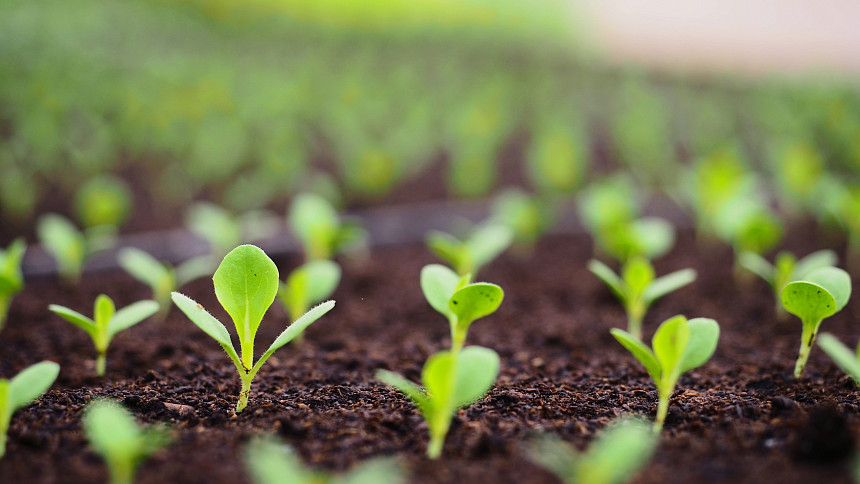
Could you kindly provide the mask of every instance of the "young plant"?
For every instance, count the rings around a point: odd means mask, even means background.
[[[92,447],[107,462],[111,484],[132,484],[137,466],[151,455],[171,442],[171,436],[163,426],[155,426],[144,429],[139,426],[131,413],[117,403],[109,400],[101,400],[89,404],[85,410],[83,420],[84,431]]]
[[[854,380],[856,384],[860,385],[860,344],[858,344],[857,349],[853,351],[839,341],[836,337],[829,333],[822,333],[818,339],[818,345],[829,355],[836,365],[840,368]]]
[[[662,428],[667,414],[669,401],[681,374],[705,364],[715,351],[719,337],[719,326],[713,319],[699,318],[689,320],[681,314],[663,322],[652,337],[652,348],[648,348],[645,344],[628,332],[618,329],[611,329],[610,333],[638,360],[643,364],[657,387],[659,400],[654,429],[659,432]]]
[[[448,319],[451,333],[452,349],[455,354],[464,344],[470,325],[476,320],[491,314],[497,310],[504,298],[504,292],[500,286],[489,283],[468,283],[469,275],[460,277],[450,269],[438,264],[431,264],[424,267],[421,272],[420,279],[421,288],[428,303],[437,311]]]
[[[523,249],[530,251],[539,238],[551,227],[554,217],[549,203],[518,189],[508,189],[494,199],[492,209],[492,220],[509,227],[512,231],[514,248]]]
[[[772,288],[778,312],[781,316],[786,314],[781,304],[782,289],[791,281],[801,279],[811,271],[821,267],[834,266],[838,261],[836,254],[830,250],[821,250],[812,253],[798,260],[791,252],[783,251],[777,254],[773,264],[769,262],[759,254],[747,251],[741,252],[737,260],[740,266],[764,279]]]
[[[173,291],[187,283],[212,273],[213,264],[212,258],[208,255],[191,258],[174,267],[159,261],[146,252],[136,248],[129,247],[119,251],[118,256],[119,265],[134,278],[150,287],[152,291],[154,300],[160,305],[160,319],[164,320],[170,308],[170,296]]]
[[[306,260],[330,259],[337,254],[357,247],[363,244],[367,236],[363,228],[355,222],[342,222],[334,207],[324,198],[311,192],[295,196],[288,217],[289,226],[302,245],[306,256]]]
[[[244,448],[244,459],[245,463],[254,484],[398,484],[405,481],[402,468],[392,459],[378,458],[364,463],[341,475],[333,475],[325,471],[310,469],[303,464],[300,458],[290,446],[281,443],[271,437],[256,437]]]
[[[263,210],[254,210],[246,212],[240,215],[236,215],[218,205],[207,202],[197,202],[190,207],[186,215],[186,226],[196,235],[206,241],[209,246],[212,263],[211,270],[215,268],[214,262],[225,255],[244,240],[264,239],[274,234],[277,229],[277,220],[272,214]]]
[[[10,380],[0,378],[0,459],[5,455],[7,435],[12,416],[15,411],[28,405],[44,394],[53,383],[58,375],[60,368],[58,364],[48,361],[44,361],[26,368]]]
[[[56,261],[58,273],[66,282],[74,284],[79,281],[84,263],[92,253],[85,234],[81,231],[67,218],[57,214],[45,214],[38,220],[36,230],[41,243],[47,252],[51,254]]]
[[[160,307],[155,301],[149,300],[139,301],[117,311],[114,303],[111,298],[101,293],[95,300],[93,320],[83,315],[66,307],[54,304],[49,306],[49,310],[60,316],[69,322],[85,331],[90,335],[97,352],[96,368],[98,376],[104,376],[106,368],[106,355],[110,342],[116,334],[137,324],[156,313]]]
[[[212,316],[200,305],[191,299],[177,292],[172,293],[173,302],[202,330],[218,342],[227,353],[238,370],[242,385],[236,408],[237,414],[247,406],[251,383],[261,367],[276,350],[285,345],[299,334],[308,326],[334,307],[335,301],[328,301],[309,310],[284,330],[257,361],[253,362],[255,336],[264,315],[275,299],[279,284],[278,270],[273,261],[258,247],[251,245],[240,245],[226,255],[213,276],[214,287],[217,299],[233,320],[240,342],[240,355],[235,351],[230,335],[224,325]]]
[[[800,318],[802,322],[802,333],[799,354],[795,367],[794,378],[800,378],[802,374],[817,333],[823,320],[833,315],[842,309],[848,302],[851,292],[851,278],[844,270],[834,267],[823,267],[814,270],[805,275],[802,280],[789,282],[782,290],[782,304],[788,312]]]
[[[498,355],[492,349],[476,346],[470,346],[458,351],[446,350],[437,353],[430,357],[424,366],[421,377],[423,388],[398,374],[384,370],[377,370],[376,378],[405,394],[415,403],[428,425],[430,436],[427,452],[428,458],[435,459],[441,455],[442,447],[455,412],[482,398],[491,388],[498,374],[500,364]]]
[[[86,229],[86,233],[88,244],[93,251],[105,250],[114,246],[119,226],[128,218],[132,208],[132,194],[126,183],[117,177],[105,175],[92,178],[88,181],[75,193],[75,208],[77,218]]]
[[[471,230],[464,241],[444,232],[434,230],[427,235],[426,242],[429,249],[461,276],[470,275],[475,276],[481,268],[497,257],[509,247],[513,240],[513,231],[508,226],[498,223],[491,222],[478,225]]]
[[[329,260],[321,259],[308,262],[291,272],[285,282],[281,282],[276,295],[283,305],[291,320],[296,320],[308,311],[312,305],[319,303],[330,297],[338,286],[341,276],[341,268],[334,262]],[[302,332],[296,337],[296,341],[300,341],[303,336]]]
[[[655,272],[651,263],[645,257],[636,257],[629,260],[624,264],[620,276],[605,264],[595,259],[589,260],[588,269],[604,282],[611,290],[623,305],[628,317],[628,332],[638,339],[642,339],[642,322],[650,305],[658,299],[695,281],[697,274],[693,269],[683,269],[655,279]]]
[[[26,249],[26,245],[23,239],[15,239],[6,250],[0,250],[0,331],[3,328],[13,296],[22,290],[24,286],[24,281],[21,267],[21,263]]]
[[[566,484],[621,484],[627,482],[649,461],[658,444],[658,434],[654,432],[646,422],[638,419],[628,418],[611,423],[590,445],[587,451],[580,452],[559,438],[551,435],[543,435],[533,440],[527,452],[531,460],[554,473]]]

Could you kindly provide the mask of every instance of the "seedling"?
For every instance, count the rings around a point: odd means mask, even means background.
[[[114,303],[111,298],[101,293],[95,300],[94,309],[94,320],[66,307],[53,304],[49,306],[49,310],[60,316],[69,322],[87,332],[93,341],[97,352],[96,368],[98,376],[104,376],[106,368],[106,353],[111,341],[116,334],[137,324],[156,313],[159,308],[158,303],[151,300],[139,301],[117,311]]]
[[[75,206],[77,217],[84,227],[93,228],[100,227],[106,236],[112,237],[116,235],[116,228],[125,221],[131,211],[132,205],[132,197],[130,189],[121,179],[107,175],[103,175],[91,179],[76,192],[75,199]]]
[[[790,282],[782,289],[782,304],[788,312],[800,318],[802,322],[802,333],[799,354],[795,367],[794,378],[800,378],[822,321],[840,311],[848,302],[851,292],[851,278],[844,270],[834,267],[822,267],[809,272],[802,280]]]
[[[461,276],[469,274],[475,276],[480,269],[497,257],[509,247],[513,240],[513,231],[507,226],[492,221],[475,226],[469,233],[466,239],[462,241],[451,235],[440,231],[432,231],[427,235],[426,242],[428,248]]]
[[[274,216],[263,210],[254,210],[246,212],[240,215],[236,215],[218,205],[207,202],[197,202],[188,209],[186,216],[186,225],[194,234],[206,241],[209,246],[212,260],[216,261],[225,255],[244,240],[262,239],[271,236],[276,230],[277,222]],[[213,263],[211,269],[215,268]]]
[[[829,355],[836,365],[846,373],[860,386],[860,343],[855,351],[853,351],[839,341],[836,337],[829,333],[822,333],[818,339],[818,345]]]
[[[293,232],[303,246],[307,260],[330,259],[337,254],[357,247],[363,244],[366,238],[366,232],[355,222],[343,222],[332,205],[324,198],[316,194],[306,193],[296,196],[291,207],[288,217],[288,222]]]
[[[830,250],[821,250],[812,253],[798,260],[792,253],[785,251],[778,253],[773,264],[754,252],[745,251],[740,253],[738,260],[740,266],[757,275],[766,281],[773,290],[778,312],[781,316],[786,314],[781,303],[782,290],[790,281],[802,279],[811,271],[821,267],[834,266],[838,261],[836,254]]]
[[[13,296],[22,290],[24,286],[24,281],[21,269],[21,263],[26,249],[26,245],[23,239],[15,239],[6,250],[0,250],[0,330],[3,327],[8,311]]]
[[[498,374],[499,368],[499,357],[492,349],[476,346],[470,346],[458,351],[445,350],[437,353],[429,358],[423,369],[421,377],[423,388],[398,374],[384,370],[377,371],[376,378],[405,394],[415,403],[428,425],[430,436],[427,454],[432,460],[439,457],[454,414],[458,408],[462,408],[483,397],[490,389]]]
[[[37,221],[37,233],[42,245],[56,260],[58,272],[65,281],[71,283],[77,283],[80,279],[81,274],[86,258],[92,254],[86,236],[67,218],[57,214],[46,214]]]
[[[146,252],[132,247],[122,249],[118,254],[118,262],[123,269],[139,281],[147,285],[151,288],[154,300],[160,305],[160,319],[164,320],[170,308],[170,296],[171,292],[191,281],[195,280],[211,273],[214,265],[210,256],[200,256],[189,259],[175,267],[159,261]]]
[[[650,305],[658,299],[695,281],[697,274],[693,269],[683,269],[655,279],[655,272],[650,262],[645,257],[637,257],[629,260],[623,266],[620,276],[605,264],[595,259],[589,260],[588,269],[604,282],[611,290],[623,305],[628,317],[628,332],[638,339],[642,339],[642,322]]]
[[[330,297],[338,286],[341,276],[341,269],[335,262],[322,259],[308,262],[291,272],[285,282],[280,282],[277,296],[283,305],[291,320],[296,320],[308,311],[313,304],[319,303]],[[303,336],[302,332],[296,337],[296,341],[300,341]]]
[[[655,383],[658,391],[659,400],[654,429],[658,433],[662,428],[667,414],[669,400],[681,375],[689,370],[699,367],[709,360],[716,348],[719,336],[719,327],[715,320],[704,318],[696,318],[688,321],[686,317],[678,315],[663,322],[652,337],[652,348],[648,348],[645,344],[628,332],[618,329],[611,329],[610,333],[638,360],[643,364]]]
[[[397,484],[405,481],[402,469],[393,459],[379,458],[364,463],[341,475],[333,475],[325,471],[310,469],[304,465],[295,451],[289,446],[281,443],[271,437],[256,437],[245,447],[244,458],[246,466],[255,484]]]
[[[275,299],[279,284],[278,270],[273,261],[258,247],[251,245],[240,245],[226,255],[213,276],[214,289],[218,300],[233,320],[240,342],[240,356],[235,350],[226,327],[211,315],[200,305],[191,299],[177,292],[172,293],[172,300],[196,325],[219,343],[234,363],[239,373],[242,385],[235,412],[240,413],[247,405],[251,384],[258,371],[273,353],[297,336],[308,326],[334,307],[335,301],[328,301],[309,310],[284,330],[257,361],[253,362],[255,336],[264,315]]]
[[[85,410],[83,420],[83,428],[91,446],[107,463],[112,484],[132,484],[137,466],[152,454],[169,444],[172,439],[167,429],[162,426],[155,426],[145,429],[140,427],[131,413],[117,403],[109,400],[101,400],[89,404]]]
[[[554,218],[550,204],[538,198],[517,189],[508,189],[494,199],[492,209],[492,219],[501,224],[508,226],[512,231],[515,248],[531,250],[537,241],[551,226]]]
[[[48,361],[44,361],[26,368],[10,380],[0,378],[0,459],[5,455],[7,435],[12,416],[15,411],[28,405],[45,393],[54,382],[59,373],[60,367],[55,363]]]
[[[559,438],[551,435],[543,435],[534,440],[528,450],[529,457],[535,462],[554,473],[567,484],[621,484],[627,482],[649,461],[658,444],[658,436],[645,421],[628,418],[613,423],[598,437],[591,443],[587,451],[580,452]]]
[[[535,126],[527,153],[528,171],[531,180],[541,192],[570,193],[582,183],[587,167],[588,141],[581,121],[574,122],[557,115],[547,117]]]
[[[470,325],[476,320],[491,314],[496,311],[502,302],[504,295],[502,288],[497,285],[489,283],[468,283],[469,275],[460,277],[450,269],[438,264],[431,264],[424,267],[421,272],[420,279],[421,288],[428,303],[437,311],[448,319],[450,327],[452,343],[452,350],[456,353],[464,344]]]

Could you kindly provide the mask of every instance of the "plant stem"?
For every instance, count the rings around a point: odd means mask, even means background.
[[[431,433],[430,441],[428,445],[427,454],[428,458],[432,459],[436,459],[441,456],[443,446],[445,437],[444,435],[440,436],[432,435]]]
[[[654,424],[654,429],[655,433],[659,433],[661,431],[665,421],[668,411],[669,398],[671,397],[671,392],[666,393],[661,391],[659,393],[658,407],[656,417]]]
[[[797,380],[801,377],[807,361],[819,327],[820,327],[821,319],[815,322],[811,322],[804,320],[803,325],[799,355],[795,367],[794,376]]]
[[[129,463],[124,462],[120,464],[109,465],[110,480],[111,484],[133,484],[134,467]]]
[[[236,413],[240,413],[244,410],[247,405],[249,397],[251,384],[253,377],[247,378],[247,380],[245,376],[242,376],[242,387],[240,392],[238,401],[236,407]]]
[[[0,458],[2,458],[5,454],[7,437],[7,433],[4,429],[4,431],[0,432]]]
[[[11,299],[11,294],[4,294],[0,296],[0,329],[2,329],[4,325],[7,315]]]
[[[644,318],[644,309],[641,304],[631,304],[628,308],[627,312],[628,314],[628,332],[638,340],[642,340],[642,321]]]
[[[99,352],[97,358],[96,362],[97,376],[101,377],[105,376],[106,368],[106,352]]]

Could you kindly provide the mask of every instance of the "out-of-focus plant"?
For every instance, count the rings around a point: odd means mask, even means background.
[[[58,376],[60,369],[58,364],[48,361],[44,361],[33,365],[23,370],[10,380],[0,378],[0,459],[5,455],[8,430],[12,416],[15,411],[28,405],[34,401],[47,391]]]
[[[856,384],[860,385],[860,344],[858,344],[857,349],[853,351],[843,344],[833,335],[829,333],[822,333],[818,338],[818,345],[828,354],[835,364],[853,379]]]
[[[738,150],[733,148],[722,148],[706,155],[685,173],[680,193],[674,193],[682,198],[693,208],[699,236],[714,237],[717,231],[715,219],[728,203],[739,198],[752,198],[743,196],[758,192],[755,178],[741,160]]]
[[[218,205],[207,202],[197,202],[190,207],[186,214],[186,225],[192,232],[206,241],[210,248],[210,256],[213,263],[212,270],[215,262],[246,239],[251,240],[263,239],[272,235],[276,230],[277,224],[275,216],[263,210],[252,210],[237,216]]]
[[[357,222],[341,220],[333,206],[324,198],[318,195],[310,193],[305,193],[295,196],[288,215],[288,223],[293,233],[302,245],[307,260],[331,259],[334,255],[346,251],[355,250],[365,244],[367,236],[365,231]]]
[[[470,275],[473,279],[481,268],[492,261],[508,248],[514,239],[514,232],[509,226],[490,221],[473,226],[463,241],[447,233],[434,230],[428,233],[426,239],[427,246],[435,255],[446,263],[460,276]]]
[[[790,143],[784,143],[772,149],[773,153],[773,172],[779,191],[779,200],[781,207],[796,214],[800,210],[816,212],[815,205],[819,203],[820,186],[825,176],[826,167],[821,156],[810,142],[797,141]]]
[[[551,227],[554,221],[554,210],[548,202],[518,189],[512,188],[502,192],[493,199],[491,220],[500,223],[509,227],[513,234],[513,246],[521,250],[530,251],[541,236],[545,234]]]
[[[20,238],[13,241],[6,250],[0,250],[0,331],[3,328],[13,296],[22,290],[24,286],[24,280],[21,268],[22,260],[27,248],[24,240]]]
[[[341,274],[341,269],[335,262],[323,259],[310,261],[292,271],[284,282],[280,282],[277,294],[278,298],[283,305],[291,320],[295,321],[309,310],[311,306],[322,302],[332,295],[340,282]],[[301,341],[304,333],[300,333],[294,340]]]
[[[777,254],[772,264],[760,255],[752,252],[741,252],[738,259],[740,266],[757,275],[767,282],[772,288],[778,313],[782,316],[786,314],[781,303],[782,290],[790,281],[803,279],[810,272],[818,268],[837,265],[838,256],[831,250],[821,250],[809,254],[799,260],[791,252],[782,251]]]
[[[588,137],[582,123],[575,123],[556,115],[539,120],[534,126],[527,154],[528,173],[532,182],[541,193],[570,193],[583,184],[588,166]]]
[[[757,198],[742,196],[737,196],[724,204],[715,216],[713,221],[717,236],[733,247],[735,256],[735,275],[742,280],[745,273],[740,270],[741,266],[740,260],[741,254],[748,253],[760,255],[772,248],[783,238],[783,224],[776,214]]]
[[[118,228],[128,217],[132,208],[132,197],[130,189],[121,179],[108,175],[102,175],[91,179],[76,192],[74,203],[77,217],[86,230],[87,243],[91,251],[104,250],[114,246]]]

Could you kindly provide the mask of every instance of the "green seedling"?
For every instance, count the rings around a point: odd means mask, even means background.
[[[154,300],[160,305],[160,319],[164,320],[170,308],[170,296],[173,291],[187,283],[210,274],[214,265],[210,256],[200,256],[189,259],[175,267],[157,260],[146,252],[135,248],[124,248],[118,252],[118,262],[123,269],[139,281],[147,285],[151,288]]]
[[[26,249],[26,245],[23,239],[15,239],[6,250],[0,250],[0,329],[2,329],[6,319],[11,301],[14,296],[24,288],[24,281],[21,267],[21,263]]]
[[[700,236],[711,237],[716,235],[715,219],[717,215],[730,200],[752,193],[757,192],[755,179],[741,160],[737,150],[730,147],[716,150],[708,154],[694,165],[685,175],[686,181],[680,185],[685,191],[679,195],[692,205],[695,215],[697,227],[697,231]]]
[[[116,234],[116,228],[126,220],[131,212],[132,206],[132,196],[127,184],[120,179],[113,176],[103,175],[91,179],[76,192],[75,201],[76,215],[84,227],[91,228],[99,227],[105,236],[113,238]]]
[[[818,338],[818,345],[830,356],[834,363],[853,379],[856,384],[860,385],[860,344],[858,344],[857,349],[853,351],[839,341],[836,337],[829,333],[822,333]]]
[[[740,253],[738,260],[740,266],[757,275],[767,282],[773,290],[778,312],[781,316],[787,314],[781,304],[781,298],[782,290],[790,281],[803,279],[810,271],[823,267],[833,266],[839,261],[837,256],[832,250],[820,250],[812,253],[798,260],[792,253],[785,251],[777,253],[773,265],[760,255],[753,252],[745,251]]]
[[[492,209],[492,220],[510,228],[513,234],[513,243],[516,248],[531,250],[540,237],[549,230],[553,222],[552,210],[549,204],[538,198],[517,189],[508,189],[494,199]]]
[[[319,303],[327,299],[333,294],[339,283],[341,276],[341,269],[334,261],[321,259],[310,261],[291,272],[285,282],[281,282],[278,289],[277,296],[283,305],[291,320],[296,320],[308,311],[312,305]],[[296,341],[301,341],[303,332],[296,337]]]
[[[45,393],[54,382],[59,373],[60,367],[55,363],[48,361],[44,361],[26,368],[10,380],[0,378],[0,459],[5,455],[7,435],[12,416],[15,411],[28,405]]]
[[[695,281],[697,274],[693,269],[683,269],[655,279],[655,272],[650,262],[645,257],[637,257],[629,260],[624,264],[620,275],[616,274],[613,270],[603,263],[595,259],[589,260],[588,269],[604,282],[611,290],[623,305],[628,317],[628,332],[638,339],[642,339],[642,322],[650,305],[658,299]]]
[[[652,348],[648,348],[645,344],[628,332],[618,329],[610,329],[611,334],[638,360],[643,364],[656,385],[658,392],[659,400],[654,430],[658,432],[662,429],[668,410],[669,400],[681,375],[686,372],[702,365],[709,360],[716,348],[719,337],[719,326],[713,319],[703,318],[696,318],[688,321],[686,317],[678,315],[663,322],[652,337]]]
[[[533,183],[542,193],[570,193],[582,183],[587,169],[588,139],[582,122],[573,122],[560,116],[549,116],[535,126],[527,153],[528,173]]]
[[[398,484],[405,481],[403,470],[393,459],[381,458],[370,460],[347,472],[340,475],[333,475],[329,472],[311,469],[305,466],[295,451],[288,445],[283,444],[271,437],[256,437],[244,448],[244,459],[245,463],[254,484]]]
[[[235,412],[240,413],[247,405],[252,381],[261,367],[275,351],[290,342],[308,326],[334,307],[335,301],[327,301],[313,308],[300,317],[284,330],[257,361],[253,362],[255,336],[264,315],[275,299],[279,284],[278,270],[273,261],[258,247],[251,245],[240,245],[226,255],[213,276],[214,287],[217,299],[233,320],[240,342],[240,355],[235,351],[230,335],[225,326],[206,311],[200,304],[177,292],[172,293],[173,302],[202,330],[218,342],[227,353],[237,368],[241,381],[241,389]]]
[[[295,196],[288,217],[289,226],[302,245],[306,256],[307,260],[330,259],[336,254],[363,246],[367,236],[366,232],[356,223],[342,221],[333,206],[324,198],[311,192]]]
[[[244,240],[254,240],[268,238],[277,231],[277,221],[274,215],[264,210],[253,210],[236,215],[216,204],[205,202],[197,202],[190,207],[186,215],[186,226],[196,235],[206,241],[209,246],[211,258],[214,262],[225,255]],[[211,270],[215,268],[213,263]]]
[[[95,300],[94,309],[94,318],[92,319],[66,307],[54,304],[49,306],[49,310],[60,316],[69,322],[85,331],[90,335],[97,352],[96,368],[98,376],[104,376],[106,368],[106,354],[110,343],[116,334],[133,326],[156,313],[159,308],[158,303],[151,300],[139,301],[117,311],[113,299],[101,293]]]
[[[169,444],[172,439],[167,429],[161,425],[142,429],[137,423],[133,415],[119,404],[109,400],[101,400],[89,404],[85,410],[83,420],[84,431],[92,447],[107,463],[111,484],[132,484],[137,466],[152,454]]]
[[[801,377],[811,349],[822,321],[840,311],[847,303],[851,294],[851,278],[844,270],[834,267],[823,267],[814,270],[805,275],[802,280],[790,282],[783,288],[781,298],[783,305],[788,312],[800,318],[802,322],[802,333],[799,354],[795,367],[794,374],[795,379]]]
[[[85,234],[80,230],[67,218],[57,214],[46,214],[38,220],[36,230],[42,245],[56,260],[58,273],[65,281],[73,284],[79,282],[84,262],[94,252]]]
[[[628,418],[610,424],[604,432],[592,442],[586,451],[580,452],[559,438],[551,435],[543,435],[533,440],[527,451],[531,460],[554,473],[566,484],[621,484],[627,482],[649,461],[658,444],[658,436],[645,421]]]
[[[450,327],[452,343],[452,350],[456,353],[463,346],[470,326],[476,320],[491,314],[496,311],[503,301],[504,295],[502,288],[497,285],[489,283],[468,283],[469,276],[459,276],[447,267],[437,264],[431,264],[424,267],[421,272],[420,279],[421,288],[428,303],[437,311],[448,319]]]
[[[426,238],[426,243],[428,247],[435,255],[446,263],[461,276],[469,274],[475,276],[481,268],[496,258],[509,247],[513,240],[514,233],[508,226],[493,222],[489,222],[478,225],[471,230],[465,240],[462,241],[447,233],[439,231],[431,231]]]
[[[427,423],[430,434],[430,440],[427,451],[428,458],[435,459],[439,457],[454,414],[458,408],[462,408],[483,397],[490,389],[498,374],[499,368],[499,357],[492,349],[476,346],[470,346],[458,351],[444,350],[430,357],[424,366],[421,377],[423,388],[398,374],[383,370],[376,371],[377,379],[395,388],[409,397],[416,405]]]

